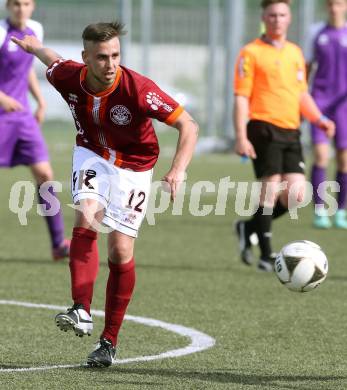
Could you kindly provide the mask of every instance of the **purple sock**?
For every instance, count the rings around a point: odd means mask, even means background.
[[[319,205],[323,206],[325,202],[324,201],[319,195],[318,192],[318,186],[326,180],[326,170],[327,169],[318,167],[315,165],[313,165],[311,175],[311,180],[313,188],[313,197],[315,205]]]
[[[340,186],[340,191],[338,194],[337,199],[338,205],[338,209],[345,209],[346,204],[347,192],[347,173],[337,172],[336,179]]]
[[[51,216],[45,215],[45,217],[51,240],[52,248],[56,248],[60,246],[64,239],[64,227],[60,204],[59,202],[59,210],[55,215]],[[38,203],[42,205],[45,210],[49,211],[52,205],[40,195],[39,190],[39,185],[37,190],[38,199]],[[50,193],[49,196],[57,197],[52,187],[49,187],[48,192]],[[57,203],[59,201],[57,198]]]

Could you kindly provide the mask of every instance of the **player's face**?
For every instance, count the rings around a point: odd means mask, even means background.
[[[286,35],[291,21],[291,14],[290,9],[288,5],[284,3],[276,3],[269,6],[264,10],[263,15],[263,20],[265,27],[267,35],[272,38],[278,38],[282,37]]]
[[[116,37],[104,42],[95,43],[91,42],[86,42],[85,49],[82,53],[83,60],[88,67],[88,72],[90,72],[95,80],[106,87],[112,85],[115,79],[117,68],[120,62],[120,43],[118,37]]]
[[[329,0],[327,1],[329,16],[333,19],[338,19],[346,16],[347,10],[347,0]]]
[[[26,22],[31,17],[35,7],[34,0],[9,0],[7,3],[7,7],[10,19],[10,21],[14,23],[15,24],[22,24]]]

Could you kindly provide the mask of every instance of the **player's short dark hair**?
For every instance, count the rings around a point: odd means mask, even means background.
[[[268,6],[279,3],[284,3],[288,5],[289,7],[291,4],[291,0],[262,0],[261,3],[261,7],[264,9],[266,9]]]
[[[11,2],[11,0],[7,0],[6,2],[6,6],[8,6]],[[35,3],[35,0],[32,0],[33,3]]]
[[[83,31],[82,36],[83,41],[100,42],[104,42],[116,37],[126,34],[125,26],[122,22],[118,21],[114,21],[109,23],[102,22],[104,23],[97,23],[88,25]]]

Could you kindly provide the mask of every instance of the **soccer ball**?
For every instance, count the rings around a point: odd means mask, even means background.
[[[289,290],[299,292],[307,292],[312,290],[319,286],[326,278],[328,271],[328,261],[322,249],[316,244],[309,241],[304,240],[292,242],[284,246],[277,256],[275,263],[275,272],[281,283],[285,285]]]

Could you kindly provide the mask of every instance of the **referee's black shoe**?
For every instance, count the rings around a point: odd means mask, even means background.
[[[273,272],[274,270],[274,265],[277,255],[276,253],[272,253],[269,257],[270,258],[264,259],[260,258],[257,266],[258,270],[264,272]]]
[[[252,251],[252,244],[250,240],[250,236],[246,231],[246,221],[238,220],[235,224],[235,231],[238,239],[239,245],[240,255],[241,261],[247,265],[252,265],[254,260],[253,254]]]

